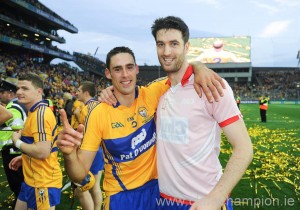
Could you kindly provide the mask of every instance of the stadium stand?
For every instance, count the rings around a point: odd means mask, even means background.
[[[240,76],[243,72],[248,71],[247,69],[225,68],[211,68],[215,71],[228,81],[236,95],[240,95],[242,101],[257,101],[259,97],[263,94],[268,94],[272,100],[299,101],[300,69],[295,67],[296,68],[279,67],[275,68],[263,67],[251,67],[251,76]],[[140,84],[144,84],[144,85],[159,77],[167,76],[164,71],[160,66],[139,66],[140,70]]]
[[[97,58],[90,55],[83,54],[78,52],[73,52],[74,60],[75,63],[81,68],[85,70],[102,76],[105,77],[105,63]]]
[[[66,43],[66,40],[58,35],[57,30],[62,29],[72,33],[77,33],[78,29],[68,21],[64,19],[53,11],[48,8],[37,0],[10,0],[10,1],[0,1],[0,50],[1,54],[0,69],[6,77],[17,77],[18,73],[31,68],[47,77],[47,92],[54,98],[62,97],[63,91],[67,91],[75,93],[77,87],[84,78],[95,80],[98,84],[98,91],[110,84],[105,78],[105,63],[92,55],[88,55],[77,52],[70,53],[60,49],[54,44],[56,42],[62,44]],[[296,87],[299,83],[299,69],[295,68],[267,68],[251,67],[251,63],[243,64],[213,64],[208,66],[217,72],[228,81],[233,88],[234,92],[240,96],[244,100],[256,100],[262,94],[269,94],[272,100],[299,100],[299,88]],[[159,66],[140,66],[140,71],[137,84],[144,85],[159,77],[167,76]],[[60,58],[67,61],[73,61],[85,71],[81,72],[77,69],[66,64],[50,66],[50,62],[55,58]],[[60,75],[66,76],[64,81],[60,81]]]
[[[38,74],[44,79],[45,85],[45,97],[52,99],[55,109],[59,108],[59,101],[63,104],[61,101],[64,92],[71,92],[75,97],[76,90],[79,86],[81,81],[90,80],[97,84],[98,92],[109,84],[100,73],[88,68],[91,60],[91,56],[86,56],[82,55],[81,63],[84,63],[83,67],[84,71],[72,66],[65,62],[57,65],[49,65],[53,59],[58,58],[68,61],[76,61],[76,56],[58,48],[54,43],[56,42],[62,44],[66,43],[66,40],[58,35],[57,30],[61,29],[73,33],[77,33],[78,29],[68,21],[64,19],[36,0],[10,0],[10,1],[0,1],[0,82],[4,79],[14,82],[21,72],[34,72]],[[97,60],[96,65],[101,63],[102,67],[104,63]]]
[[[53,45],[53,41],[60,43],[65,43],[65,39],[57,35],[57,30],[62,29],[72,33],[77,33],[78,29],[67,21],[63,19],[38,1],[23,1],[12,0],[8,1],[0,1],[0,10],[1,14],[0,19],[0,40],[2,48],[10,48],[7,50],[24,50],[29,51],[35,54],[34,56],[39,58],[48,63],[54,58],[60,58],[64,60],[73,60],[73,56],[69,53],[64,51]]]

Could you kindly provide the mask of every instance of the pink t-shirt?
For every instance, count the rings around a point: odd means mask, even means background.
[[[217,183],[222,174],[222,167],[218,158],[220,151],[221,128],[238,120],[242,116],[236,104],[232,90],[226,81],[226,89],[223,90],[224,96],[220,98],[219,102],[209,103],[203,93],[201,99],[197,94],[193,86],[194,80],[193,73],[189,78],[186,84],[182,85],[183,82],[169,89],[160,99],[157,111],[157,155],[159,184],[160,192],[173,197],[186,200],[194,201],[201,198],[209,193]],[[190,72],[190,67],[184,76],[186,77],[188,72]]]

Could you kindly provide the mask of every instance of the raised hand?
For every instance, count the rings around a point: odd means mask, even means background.
[[[63,129],[60,132],[58,136],[57,145],[63,154],[69,155],[74,152],[76,152],[77,148],[81,145],[81,143],[83,136],[84,127],[83,125],[79,125],[77,129],[77,131],[72,128],[69,123],[67,117],[65,110],[61,109],[62,110],[59,110],[61,118],[61,121],[63,125]]]
[[[213,98],[215,101],[219,101],[219,96],[223,96],[223,87],[225,90],[225,84],[220,76],[212,70],[208,68],[203,64],[200,62],[195,61],[190,63],[193,65],[195,77],[194,80],[194,87],[196,91],[199,95],[201,98],[202,94],[202,90],[210,102],[213,102]]]
[[[111,105],[115,105],[117,104],[117,100],[113,93],[113,86],[110,86],[106,88],[101,91],[100,96],[98,96],[98,100],[99,102],[103,102],[108,104]]]

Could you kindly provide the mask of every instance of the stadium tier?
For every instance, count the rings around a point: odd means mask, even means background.
[[[6,51],[17,50],[30,52],[33,56],[45,61],[45,62],[49,62],[54,58],[60,58],[69,61],[74,61],[73,55],[60,49],[52,43],[54,42],[65,43],[65,39],[57,34],[57,30],[61,29],[73,33],[77,33],[78,29],[66,20],[65,20],[54,12],[38,1],[7,0],[9,1],[0,1],[0,34],[1,50]]]
[[[74,60],[74,61],[80,68],[94,73],[102,76],[105,77],[105,63],[97,58],[90,55],[83,54],[78,52],[73,52]]]

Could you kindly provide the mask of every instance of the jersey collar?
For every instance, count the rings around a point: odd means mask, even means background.
[[[48,102],[46,100],[42,100],[40,101],[35,104],[30,108],[30,112],[32,112],[37,108],[41,106],[48,106]]]
[[[192,65],[189,65],[181,81],[181,85],[184,86],[188,81],[190,77],[193,73],[193,69]],[[166,85],[167,83],[170,87],[171,85],[171,83],[169,79],[166,81]]]
[[[138,98],[139,93],[138,88],[138,87],[136,84],[135,91],[135,99]],[[113,105],[114,108],[116,108],[121,105],[119,101],[117,101],[116,105]]]
[[[88,100],[85,104],[86,105],[91,102],[96,101],[98,101],[94,98],[92,98]]]

